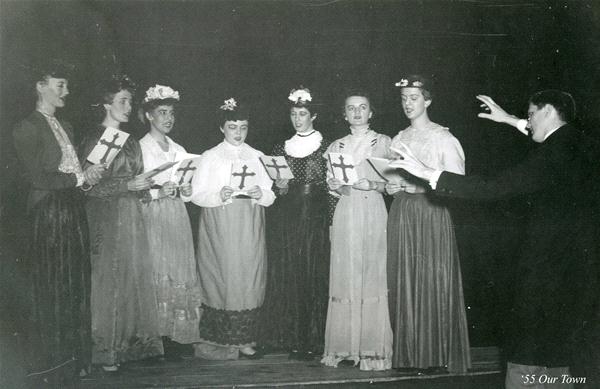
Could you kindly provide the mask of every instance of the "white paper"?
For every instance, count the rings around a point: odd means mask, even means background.
[[[117,155],[128,138],[130,134],[108,126],[103,133],[99,140],[86,159],[93,164],[106,163],[108,167]]]
[[[261,162],[265,168],[271,179],[275,180],[278,179],[293,179],[294,177],[292,172],[284,156],[260,156]]]

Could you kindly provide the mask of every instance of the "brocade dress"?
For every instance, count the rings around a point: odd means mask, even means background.
[[[208,359],[237,359],[240,348],[255,346],[258,335],[258,320],[264,299],[266,274],[265,215],[264,208],[272,204],[275,196],[271,189],[272,182],[259,159],[261,152],[245,144],[237,146],[224,141],[202,155],[197,171],[192,180],[192,192],[191,201],[202,208],[199,219],[197,256],[202,294],[202,314],[199,325],[201,342],[196,346],[196,356]],[[262,189],[262,197],[258,200],[247,198],[232,198],[222,202],[220,191],[225,186],[231,186],[234,164],[244,165],[248,174],[254,173],[254,182]]]
[[[325,348],[322,363],[328,366],[337,366],[341,360],[352,360],[356,364],[360,362],[360,370],[385,370],[391,368],[392,358],[392,334],[388,308],[386,266],[386,233],[387,213],[382,194],[376,191],[364,191],[349,188],[349,195],[341,195],[335,210],[331,232],[331,261],[328,310],[325,335]],[[352,154],[359,178],[367,176],[366,166],[361,163],[368,157],[386,158],[389,152],[390,138],[369,129],[367,132],[355,135],[351,134],[335,141],[330,145],[327,151]]]
[[[394,330],[394,347],[393,368],[409,367],[416,368],[445,367],[451,372],[464,372],[471,367],[469,343],[458,250],[451,215],[440,199],[428,195],[421,182],[407,178],[403,182],[404,189],[395,193],[388,220],[388,280],[391,322]],[[460,143],[446,128],[432,122],[427,129],[418,130],[411,127],[399,132],[392,141],[392,147],[398,140],[408,146],[415,155],[429,167],[464,175],[464,154]]]
[[[138,140],[130,136],[104,174],[100,182],[87,192],[88,201],[86,206],[90,229],[92,276],[91,308],[92,312],[92,362],[97,364],[112,365],[131,360],[136,360],[163,354],[163,346],[159,331],[156,293],[153,280],[153,270],[146,227],[142,214],[143,200],[149,201],[149,191],[129,191],[126,183],[144,171],[142,153]],[[89,154],[106,128],[100,127],[90,134],[85,143],[85,155]]]
[[[157,296],[160,334],[180,343],[193,343],[199,341],[200,291],[190,220],[184,202],[179,195],[173,198],[168,197],[158,198],[158,189],[150,189],[152,200],[142,207],[150,244],[150,259],[152,263],[154,280]],[[177,160],[177,154],[182,155],[186,153],[185,149],[167,136],[169,149],[165,152],[150,134],[146,134],[140,141],[143,157],[144,171],[149,171],[165,163]],[[172,168],[158,174],[152,178],[155,184],[161,186],[171,179]]]
[[[268,266],[265,301],[262,313],[260,343],[269,349],[321,353],[323,347],[328,295],[330,246],[329,239],[329,206],[331,202],[326,183],[326,162],[321,155],[327,150],[328,143],[317,130],[307,136],[294,135],[290,140],[275,146],[272,155],[285,157],[294,176],[285,189],[274,188],[278,195],[274,205],[267,210],[267,232]]]
[[[17,153],[21,162],[24,166],[25,178],[30,186],[28,197],[28,221],[31,228],[30,243],[26,253],[27,267],[32,281],[31,320],[27,341],[31,346],[28,352],[29,370],[36,372],[53,369],[54,377],[43,376],[47,381],[58,386],[65,384],[79,369],[89,367],[91,357],[90,326],[90,267],[88,230],[82,194],[76,186],[82,183],[81,168],[72,143],[72,127],[67,123],[36,111],[17,125],[13,134]]]

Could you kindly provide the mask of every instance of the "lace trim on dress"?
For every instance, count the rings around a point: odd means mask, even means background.
[[[58,170],[63,173],[81,175],[83,174],[76,152],[71,142],[61,124],[56,118],[41,111],[37,111],[43,115],[51,128],[56,139],[61,149],[62,155],[60,164]]]
[[[297,134],[285,142],[284,148],[286,153],[291,156],[295,158],[303,158],[309,155],[318,150],[321,145],[323,138],[320,132],[315,130],[314,132],[309,135],[305,136],[300,136]]]

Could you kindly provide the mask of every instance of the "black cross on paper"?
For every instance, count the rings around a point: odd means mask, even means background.
[[[102,164],[106,162],[107,159],[109,154],[112,149],[119,150],[123,147],[117,145],[116,141],[120,135],[116,132],[112,141],[108,141],[104,139],[100,139],[99,144],[103,144],[103,145],[107,146],[107,151],[106,149],[105,153],[99,162]]]
[[[342,155],[340,155],[339,158],[340,163],[331,163],[332,167],[337,167],[341,169],[342,170],[343,178],[344,183],[348,183],[349,180],[346,173],[346,169],[353,168],[354,168],[354,165],[348,164],[344,164],[344,159]]]
[[[274,158],[272,158],[272,161],[273,165],[265,165],[266,167],[270,167],[276,170],[276,179],[280,179],[281,177],[281,175],[280,170],[284,169],[288,169],[290,168],[286,165],[279,165],[277,164],[277,160]]]
[[[249,176],[254,176],[257,174],[252,172],[247,172],[248,167],[246,166],[248,165],[243,165],[242,170],[242,172],[238,173],[234,172],[233,174],[232,172],[232,176],[239,176],[241,177],[241,181],[239,187],[239,188],[241,191],[244,187],[245,182],[245,178]]]
[[[196,167],[189,167],[192,165],[193,161],[189,160],[187,166],[178,168],[177,170],[178,172],[181,171],[182,173],[178,185],[181,186],[185,180],[185,177],[188,171],[192,171],[196,170]]]

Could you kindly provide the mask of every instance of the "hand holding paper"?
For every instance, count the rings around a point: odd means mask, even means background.
[[[276,180],[287,179],[285,180],[293,179],[294,177],[288,164],[284,156],[260,156],[260,160],[269,175],[271,179]]]
[[[135,177],[131,180],[127,182],[127,186],[129,191],[139,191],[148,189],[153,185],[153,181],[148,177],[143,176],[143,174]]]
[[[330,164],[330,168],[333,175],[336,178],[344,185],[353,185],[358,179],[356,168],[351,154],[339,153],[330,152],[328,155]]]
[[[429,181],[431,176],[431,175],[435,170],[428,167],[418,159],[406,145],[401,142],[397,142],[401,147],[390,147],[391,150],[399,154],[403,158],[401,159],[395,160],[390,163],[389,166],[395,168],[400,168],[417,177]]]

